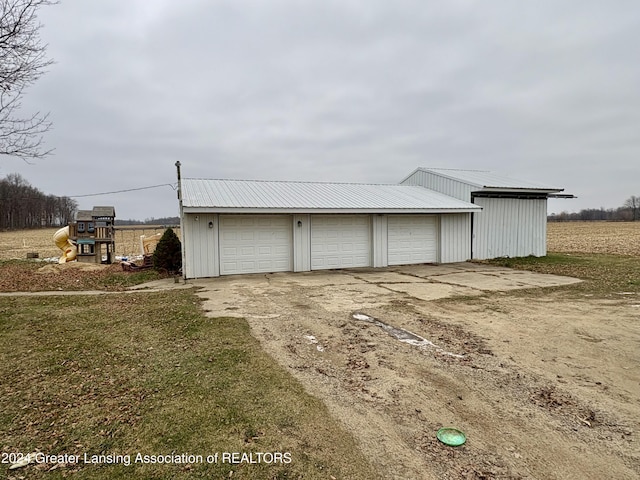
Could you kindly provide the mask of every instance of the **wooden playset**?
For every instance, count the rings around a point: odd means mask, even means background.
[[[115,215],[115,210],[113,206],[96,206],[91,210],[81,210],[77,213],[75,222],[69,224],[69,240],[77,246],[76,260],[80,262],[91,263],[105,263],[110,264],[115,261],[115,231],[114,227]]]

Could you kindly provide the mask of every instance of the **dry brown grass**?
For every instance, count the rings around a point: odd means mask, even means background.
[[[6,463],[0,464],[0,479],[57,479],[70,478],[90,480],[136,479],[284,479],[327,480],[331,478],[361,480],[380,479],[361,452],[356,443],[320,401],[306,393],[302,385],[266,354],[245,320],[234,318],[206,318],[199,301],[190,290],[122,295],[52,297],[0,297],[0,399],[0,451],[6,455],[38,451],[48,455],[81,455],[79,463],[38,462],[10,472]],[[254,460],[258,452],[290,452],[291,462],[206,462],[205,457],[219,452],[253,453]],[[134,463],[137,452],[143,455],[202,455],[203,460],[192,463]],[[82,455],[128,455],[132,464],[116,463],[84,464]]]
[[[550,252],[575,253],[573,252],[640,256],[640,222],[549,222],[547,230],[548,251]]]
[[[0,232],[0,260],[17,259],[25,259],[29,252],[37,252],[40,258],[58,257],[61,253],[52,240],[57,228],[48,229],[25,230]],[[130,256],[141,255],[140,248],[140,235],[151,235],[164,232],[164,227],[146,226],[142,228],[137,228],[116,229],[116,256]],[[176,233],[180,236],[179,228],[175,228]]]
[[[109,291],[121,291],[133,285],[161,278],[164,276],[153,269],[130,272],[123,271],[120,264],[104,265],[90,263],[72,262],[63,264],[20,260],[0,261],[0,292],[29,292],[63,290],[70,291],[102,290]]]

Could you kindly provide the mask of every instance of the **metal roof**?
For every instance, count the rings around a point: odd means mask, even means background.
[[[183,210],[188,213],[225,212],[261,213],[271,212],[294,213],[347,213],[351,212],[372,213],[438,213],[479,211],[480,207],[422,187],[393,184],[370,184],[303,182],[203,179],[194,179],[184,178],[181,182],[181,194]]]
[[[479,188],[488,190],[497,189],[522,190],[533,190],[551,192],[560,192],[565,189],[542,185],[530,182],[515,179],[504,176],[496,175],[488,171],[474,170],[465,170],[434,168],[419,168],[415,171],[422,171],[462,182]]]

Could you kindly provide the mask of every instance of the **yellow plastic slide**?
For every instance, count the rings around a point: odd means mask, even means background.
[[[69,226],[67,226],[55,231],[57,232],[53,235],[53,239],[57,247],[61,249],[63,252],[62,256],[59,259],[59,264],[61,264],[75,260],[77,255],[77,248],[74,244],[69,241]]]

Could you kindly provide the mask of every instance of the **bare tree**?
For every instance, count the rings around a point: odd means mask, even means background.
[[[19,157],[26,161],[48,155],[51,151],[44,148],[42,135],[51,128],[48,113],[37,112],[30,114],[21,113],[21,103],[25,90],[40,78],[52,61],[46,57],[46,46],[41,42],[39,31],[42,25],[37,18],[38,9],[42,6],[58,3],[52,0],[0,0],[0,155],[9,155]]]
[[[624,203],[624,207],[628,208],[631,212],[632,216],[632,220],[635,221],[640,217],[640,197],[631,195]]]
[[[73,218],[78,206],[76,201],[68,197],[60,197],[52,195],[46,195],[36,188],[32,186],[20,174],[14,173],[0,179],[0,230],[7,229],[20,229],[59,226],[68,224]]]

